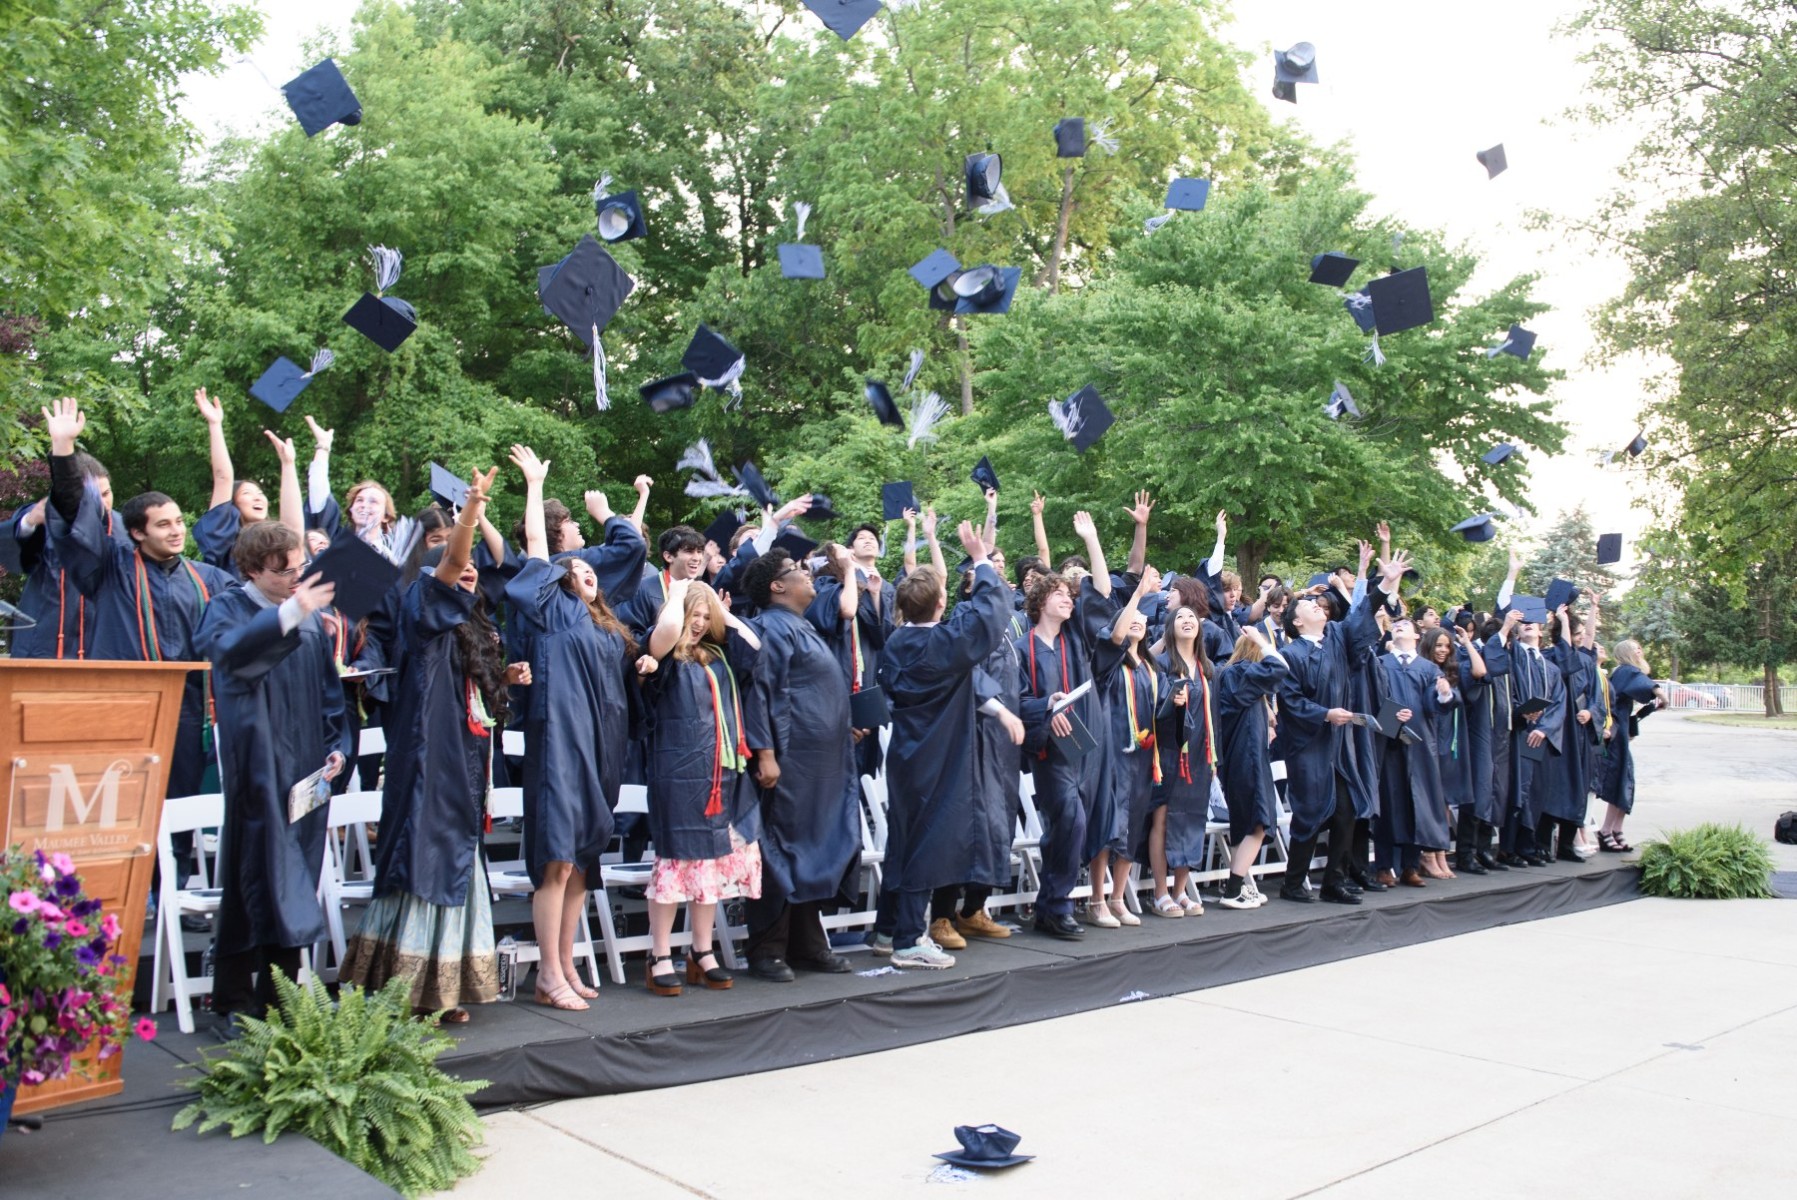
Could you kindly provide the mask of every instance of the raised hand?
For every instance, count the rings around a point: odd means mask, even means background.
[[[976,563],[986,559],[988,550],[981,540],[978,529],[970,521],[961,521],[957,528],[957,536],[966,555]]]
[[[984,491],[984,495],[989,509],[995,509],[998,501],[998,493],[996,488],[987,487]]]
[[[1030,508],[1033,515],[1039,516],[1043,514],[1045,503],[1045,497],[1039,492],[1033,492],[1033,498],[1030,504]]]
[[[284,439],[271,431],[264,429],[265,436],[273,446],[280,462],[284,465],[294,463],[296,459],[296,449],[292,439]]]
[[[1126,510],[1136,525],[1148,525],[1154,502],[1148,491],[1140,490],[1135,493],[1135,504]]]
[[[474,509],[477,505],[483,507],[492,494],[493,485],[498,473],[498,467],[493,467],[484,472],[476,471],[472,474],[464,507],[464,511]]]
[[[539,459],[533,449],[519,444],[514,444],[508,459],[518,467],[527,484],[542,484],[547,477],[550,461]]]
[[[1380,560],[1380,572],[1385,585],[1383,590],[1389,591],[1402,577],[1405,571],[1409,569],[1411,560],[1408,551],[1399,551],[1388,558]]]
[[[1088,511],[1080,510],[1074,514],[1073,527],[1076,534],[1083,539],[1097,536],[1094,520]]]
[[[1219,538],[1226,538],[1227,533],[1228,523],[1226,511],[1220,509],[1217,514],[1215,520],[1215,524],[1216,532]]]
[[[1390,525],[1385,520],[1381,520],[1376,523],[1374,532],[1385,551],[1388,555],[1391,539]]]
[[[910,508],[904,508],[902,515],[902,519],[907,526],[908,530],[914,532],[918,519],[918,515],[917,510]]]
[[[615,515],[604,492],[600,490],[586,490],[583,495],[586,510],[593,519],[602,525]]]
[[[1272,649],[1271,643],[1258,625],[1249,624],[1241,627],[1243,633],[1247,635],[1264,650]]]
[[[64,397],[54,401],[50,407],[41,409],[44,418],[46,430],[52,442],[52,453],[58,456],[73,454],[77,440],[85,428],[86,418],[73,398]]]
[[[1522,564],[1522,560],[1513,546],[1508,551],[1508,578],[1513,580],[1519,575]]]
[[[939,518],[932,504],[926,508],[922,521],[923,527],[926,538],[933,541],[936,537]]]
[[[1160,588],[1162,577],[1161,573],[1151,565],[1144,565],[1137,589],[1138,598],[1150,595]]]
[[[314,437],[316,450],[327,453],[331,452],[334,442],[334,430],[322,428],[311,415],[306,415],[304,418]]]
[[[808,512],[812,505],[813,499],[812,494],[806,493],[789,502],[777,511],[774,517],[775,522],[782,523]]]
[[[1374,556],[1372,546],[1367,542],[1362,540],[1358,542],[1358,573],[1363,576]]]
[[[851,557],[848,548],[838,543],[830,543],[826,550],[830,561],[846,571],[851,563]]]
[[[639,474],[633,482],[633,487],[639,496],[646,496],[653,486],[654,480],[646,474]]]
[[[319,575],[313,574],[301,580],[295,587],[291,597],[304,614],[310,614],[330,605],[334,599],[335,587],[334,583],[323,581]]]
[[[222,402],[211,400],[205,388],[196,389],[194,397],[196,406],[200,414],[208,424],[218,424],[222,422]]]

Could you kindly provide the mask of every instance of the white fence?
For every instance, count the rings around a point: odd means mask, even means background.
[[[1764,713],[1765,689],[1761,684],[1730,684],[1660,680],[1661,687],[1667,688],[1670,708],[1744,711],[1754,713]],[[1781,685],[1779,691],[1783,712],[1797,713],[1797,685]]]

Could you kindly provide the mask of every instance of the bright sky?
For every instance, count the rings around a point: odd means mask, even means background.
[[[1532,323],[1545,364],[1568,375],[1551,393],[1573,432],[1565,454],[1530,461],[1538,520],[1512,524],[1511,534],[1544,524],[1561,511],[1583,503],[1600,529],[1626,533],[1625,569],[1634,562],[1633,539],[1647,523],[1639,474],[1595,466],[1596,451],[1621,448],[1636,432],[1634,415],[1649,372],[1643,363],[1608,369],[1592,364],[1589,313],[1627,283],[1623,261],[1569,235],[1526,228],[1530,210],[1545,210],[1571,221],[1594,212],[1637,136],[1622,128],[1596,129],[1563,114],[1587,99],[1576,45],[1551,31],[1575,9],[1564,0],[1513,0],[1499,8],[1444,4],[1437,0],[1382,0],[1376,7],[1321,0],[1238,0],[1231,40],[1254,52],[1307,40],[1317,47],[1319,84],[1299,86],[1296,107],[1271,98],[1271,53],[1250,71],[1255,91],[1274,112],[1323,144],[1346,142],[1355,154],[1360,185],[1374,196],[1374,213],[1437,229],[1479,254],[1483,266],[1472,287],[1489,291],[1516,274],[1537,273],[1536,295],[1554,308]],[[265,3],[267,34],[248,64],[236,64],[216,78],[191,80],[185,112],[208,133],[251,132],[287,118],[264,77],[278,85],[310,65],[303,44],[325,30],[345,41],[357,0]],[[1511,167],[1491,181],[1473,154],[1501,141]]]

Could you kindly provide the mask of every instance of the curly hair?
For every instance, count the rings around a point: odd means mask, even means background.
[[[478,689],[490,715],[498,721],[508,714],[509,691],[505,676],[507,665],[499,633],[490,616],[486,600],[477,593],[469,619],[456,625],[453,630],[458,658],[464,678],[472,680]]]
[[[1078,598],[1074,584],[1065,575],[1058,573],[1046,573],[1037,576],[1026,593],[1026,615],[1032,625],[1039,622],[1045,602],[1055,590],[1065,590],[1070,600]]]

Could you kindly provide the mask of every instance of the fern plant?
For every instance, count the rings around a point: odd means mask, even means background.
[[[1641,890],[1645,895],[1678,898],[1769,898],[1772,894],[1769,879],[1774,864],[1765,839],[1742,827],[1709,823],[1669,834],[1664,840],[1645,844],[1641,856]]]
[[[185,1084],[199,1096],[176,1115],[172,1128],[180,1131],[198,1121],[201,1134],[223,1125],[234,1138],[260,1130],[268,1143],[289,1129],[300,1132],[408,1197],[447,1189],[481,1165],[470,1149],[482,1140],[480,1121],[465,1097],[487,1084],[457,1080],[436,1067],[435,1058],[454,1045],[452,1038],[413,1017],[407,982],[397,978],[375,993],[345,986],[336,1006],[316,977],[303,988],[276,972],[279,1005],[265,1020],[243,1019],[243,1034],[204,1059],[202,1076]]]

